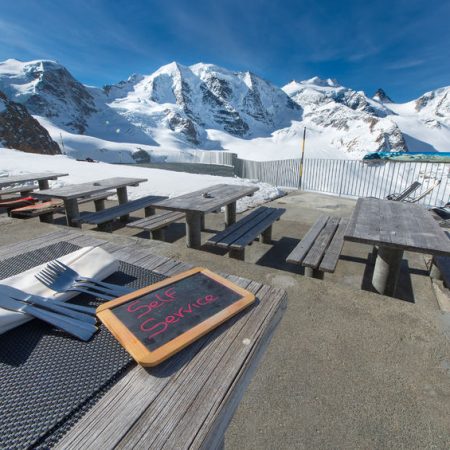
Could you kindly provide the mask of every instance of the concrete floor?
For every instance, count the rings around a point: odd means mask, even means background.
[[[373,266],[370,246],[346,243],[335,274],[326,274],[324,281],[305,278],[298,267],[285,263],[286,257],[320,214],[350,216],[355,201],[309,193],[293,193],[274,201],[272,205],[288,209],[281,220],[275,224],[272,245],[256,242],[247,249],[245,262],[236,261],[206,247],[198,251],[185,248],[184,224],[174,224],[167,233],[168,243],[149,241],[134,229],[120,228],[111,234],[82,230],[115,241],[125,240],[136,246],[149,246],[149,251],[281,287],[288,291],[288,307],[265,356],[232,421],[225,438],[225,447],[230,449],[333,448],[450,448],[450,312],[441,310],[427,272],[427,256],[406,252],[401,275],[399,298],[389,298],[371,292],[370,279]],[[55,226],[40,223],[36,220],[13,220],[0,216],[0,245],[23,240],[51,231]],[[205,225],[212,232],[223,228],[223,214],[209,214]],[[445,297],[443,303],[448,302],[448,290],[442,289]]]

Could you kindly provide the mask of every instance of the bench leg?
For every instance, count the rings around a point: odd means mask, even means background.
[[[201,213],[189,211],[186,214],[186,243],[187,247],[196,249],[200,248],[201,244]]]
[[[272,226],[270,226],[262,233],[261,238],[261,242],[267,244],[271,244],[272,242]]]
[[[127,187],[125,186],[126,187],[117,188],[118,203],[121,204],[125,204],[128,202]],[[123,222],[128,222],[129,220],[129,214],[127,214],[120,217],[120,221]]]
[[[308,277],[319,279],[324,279],[324,272],[317,269],[315,269],[308,267],[304,267],[304,274],[307,278]]]
[[[155,240],[158,240],[165,241],[165,228],[162,228],[158,229],[151,231],[151,238]]]
[[[97,225],[98,230],[106,232],[112,233],[113,230],[112,229],[113,222],[111,221],[110,221],[100,224]]]
[[[372,285],[378,293],[390,296],[394,296],[396,291],[397,283],[400,271],[401,263],[403,256],[403,250],[380,246],[378,250],[372,281]]]
[[[431,265],[430,272],[429,276],[434,279],[442,281],[443,279],[442,273],[441,272],[434,262],[434,260],[433,258]]]
[[[103,199],[99,199],[94,201],[95,209],[96,212],[101,211],[105,209],[105,200]]]
[[[235,259],[243,261],[245,260],[245,249],[230,249],[229,252],[229,257]]]
[[[147,217],[151,216],[155,214],[155,209],[153,207],[149,206],[150,207],[145,207],[144,209],[144,213],[145,217]]]
[[[44,213],[46,214],[42,214],[39,216],[40,222],[45,223],[54,223],[53,213]]]

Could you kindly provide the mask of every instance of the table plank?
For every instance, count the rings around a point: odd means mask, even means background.
[[[418,252],[437,255],[450,255],[450,244],[438,224],[422,206],[415,204],[368,198],[366,199],[359,199],[351,218],[344,237],[345,240]]]
[[[67,176],[67,173],[61,173],[46,172],[42,173],[33,173],[17,175],[5,177],[0,177],[0,188],[2,187],[9,186],[16,183],[22,183],[31,181],[54,180],[60,177]]]
[[[232,281],[254,292],[260,300],[256,305],[202,338],[158,367],[145,369],[139,366],[132,367],[80,420],[58,443],[57,448],[150,448],[213,448],[222,442],[224,432],[267,346],[271,336],[282,315],[286,300],[285,291],[235,276],[226,276]],[[143,248],[136,243],[114,243],[75,230],[54,233],[10,246],[8,252],[3,252],[3,259],[54,243],[64,241],[83,246],[100,246],[121,260],[138,265],[168,276],[187,270],[191,265],[150,253],[148,247]]]
[[[236,185],[219,184],[210,187],[192,192],[155,203],[153,207],[164,209],[188,212],[200,212],[205,213],[213,211],[223,206],[233,202],[245,196],[250,195],[257,191],[258,187],[254,186]],[[204,192],[210,194],[212,198],[207,198],[203,197]]]
[[[135,186],[148,180],[143,178],[113,177],[113,178],[104,179],[96,181],[78,184],[68,185],[59,188],[47,189],[37,192],[35,196],[42,199],[53,198],[58,198],[64,200],[73,199],[112,189],[119,189],[128,186]]]

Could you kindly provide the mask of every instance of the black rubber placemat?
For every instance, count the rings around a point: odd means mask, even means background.
[[[0,449],[48,448],[54,445],[62,436],[120,377],[133,362],[128,354],[104,327],[88,342],[82,342],[38,320],[33,320],[0,336]],[[81,248],[70,243],[62,242],[0,262],[0,280]],[[162,280],[163,276],[127,263],[121,262],[118,271],[106,280],[110,282],[137,288]],[[79,295],[74,301],[95,306],[99,303],[91,297]]]

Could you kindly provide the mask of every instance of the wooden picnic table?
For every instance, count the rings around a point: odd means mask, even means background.
[[[4,177],[0,177],[0,188],[6,187],[18,183],[23,183],[31,181],[37,181],[39,186],[39,190],[44,190],[49,188],[49,184],[48,181],[57,179],[58,177],[67,176],[67,173],[58,173],[47,172],[43,173],[32,173],[20,175]]]
[[[134,364],[81,418],[57,443],[55,448],[74,449],[150,448],[155,449],[163,448],[190,449],[202,448],[211,449],[223,447],[224,434],[284,312],[287,299],[285,291],[240,277],[221,274],[231,281],[253,292],[257,298],[257,302],[234,321],[224,323],[216,330],[202,337],[198,345],[192,345],[172,357],[161,366],[147,369]],[[167,276],[171,276],[189,269],[191,265],[152,253],[152,241],[148,242],[145,247],[131,240],[119,244],[98,239],[74,229],[56,232],[0,248],[0,262],[21,254],[25,259],[27,253],[59,243],[67,243],[79,246],[99,246],[121,261]],[[36,377],[46,376],[36,371]],[[51,433],[58,433],[56,425]]]
[[[415,204],[369,198],[359,198],[344,236],[345,240],[367,244],[379,245],[373,276],[372,283],[377,292],[391,296],[395,294],[403,254],[404,250],[434,255],[450,255],[450,241],[428,211],[424,207]]]
[[[116,189],[118,198],[119,204],[123,204],[128,202],[127,186],[136,186],[141,183],[147,181],[147,179],[141,178],[135,178],[115,177],[96,181],[83,183],[81,184],[68,185],[58,188],[44,190],[36,193],[36,197],[42,199],[52,199],[56,198],[64,201],[66,216],[68,225],[74,227],[81,227],[80,223],[74,221],[79,215],[79,211],[77,199],[100,193],[112,189]],[[96,212],[104,209],[104,201],[96,203]],[[121,217],[121,219],[126,220],[127,216]]]
[[[219,184],[210,187],[179,196],[160,201],[152,205],[156,208],[178,211],[186,213],[186,241],[187,247],[198,248],[201,246],[201,231],[203,227],[203,220],[206,213],[217,210],[225,205],[225,225],[228,226],[236,223],[236,201],[245,196],[251,195],[259,189],[254,186]]]

